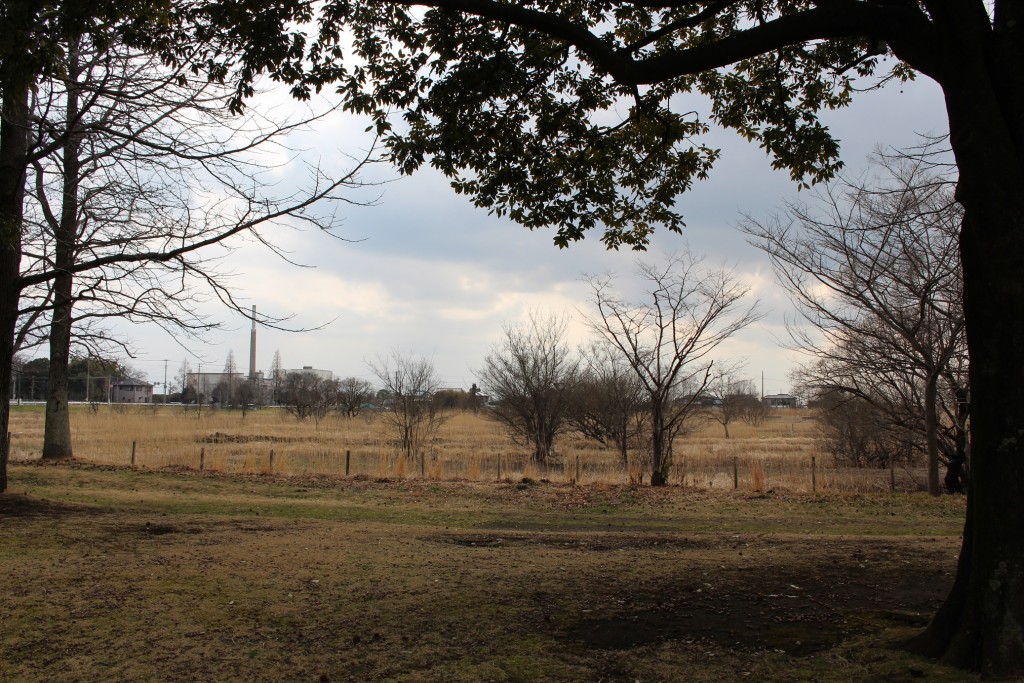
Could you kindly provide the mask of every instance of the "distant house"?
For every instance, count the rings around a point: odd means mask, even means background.
[[[690,394],[681,395],[675,402],[680,405],[690,405],[708,408],[720,407],[725,403],[721,398],[708,394],[703,393],[698,395]]]
[[[124,380],[116,380],[111,385],[111,401],[115,403],[153,403],[153,385],[140,380],[126,379]]]
[[[798,397],[790,394],[777,394],[775,395],[766,395],[762,397],[762,402],[769,407],[788,408],[793,408],[798,407],[799,403]]]

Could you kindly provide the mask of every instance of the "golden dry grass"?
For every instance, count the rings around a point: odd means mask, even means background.
[[[331,415],[316,425],[311,421],[301,422],[276,408],[248,412],[204,410],[157,406],[101,407],[97,412],[78,406],[71,416],[75,458],[88,463],[120,465],[132,464],[141,468],[184,467],[234,473],[294,475],[364,476],[383,478],[463,479],[473,481],[537,479],[584,484],[634,483],[649,475],[641,460],[624,469],[615,452],[577,434],[567,434],[558,440],[556,457],[546,468],[537,468],[527,450],[514,444],[500,426],[478,414],[456,412],[442,427],[426,458],[410,462],[398,454],[384,420],[372,413],[352,419]],[[762,425],[730,424],[731,438],[726,439],[720,425],[709,421],[677,441],[670,483],[704,489],[812,491],[856,491],[889,490],[891,473],[883,470],[859,470],[837,467],[818,449],[814,415],[807,410],[778,410]],[[12,412],[12,461],[37,459],[42,442],[43,412],[35,405]],[[918,471],[902,469],[895,473],[900,490],[917,490],[924,475]]]

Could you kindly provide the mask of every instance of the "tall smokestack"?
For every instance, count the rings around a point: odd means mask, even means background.
[[[252,307],[252,320],[250,344],[249,369],[249,379],[253,381],[256,377],[256,309],[254,304]]]

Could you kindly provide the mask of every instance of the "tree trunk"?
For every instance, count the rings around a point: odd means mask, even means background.
[[[962,44],[943,86],[950,118],[950,139],[960,171],[958,198],[966,209],[960,245],[964,272],[964,301],[970,362],[972,455],[967,518],[956,580],[951,593],[927,630],[916,641],[917,648],[952,664],[979,670],[987,677],[1024,676],[1024,526],[1021,522],[1021,502],[1024,498],[1024,277],[1024,84],[1024,53],[1011,34],[1001,50]]]
[[[664,409],[659,400],[652,400],[652,438],[651,442],[652,454],[651,486],[662,486],[667,484],[666,446],[665,441],[666,430],[664,422]]]
[[[0,126],[0,493],[7,489],[7,467],[10,445],[6,436],[9,431],[11,383],[15,336],[20,292],[20,264],[26,161],[28,145],[28,86],[15,74],[3,73],[0,82],[2,93],[2,122]]]
[[[628,454],[629,446],[629,427],[628,416],[618,425],[619,431],[616,437],[616,440],[619,452],[621,465],[624,471],[628,472],[629,460]]]
[[[71,276],[62,274],[56,278],[53,285],[55,289],[54,295],[55,305],[50,327],[49,359],[49,381],[45,417],[42,455],[43,459],[61,459],[73,457],[71,438],[68,392],[68,372],[71,330]]]
[[[553,435],[542,425],[538,424],[536,428],[536,432],[534,440],[534,462],[539,466],[543,466],[547,463],[553,447]]]
[[[63,180],[60,221],[55,227],[55,269],[58,273],[53,283],[54,308],[51,320],[49,346],[49,383],[45,417],[42,457],[46,459],[60,459],[73,457],[70,427],[68,373],[72,327],[73,293],[73,277],[69,270],[75,263],[78,238],[80,159],[79,108],[77,82],[80,72],[75,41],[70,39],[68,52],[67,95],[65,118],[67,137],[63,149]]]
[[[927,456],[927,482],[929,495],[938,496],[941,494],[939,475],[938,422],[937,409],[938,375],[932,368],[927,379],[924,394],[924,406],[925,436]]]
[[[967,479],[969,475],[967,420],[969,415],[968,400],[968,393],[966,389],[958,389],[956,395],[957,402],[954,427],[955,431],[955,441],[954,452],[948,457],[947,470],[944,482],[948,493],[965,493]]]

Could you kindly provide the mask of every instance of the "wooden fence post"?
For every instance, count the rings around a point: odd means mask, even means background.
[[[425,479],[425,454],[421,452],[420,457],[420,461],[421,479]]]
[[[268,473],[273,474],[274,451],[275,450],[271,449],[269,454],[269,458]]]
[[[889,460],[890,486],[891,492],[895,492],[896,488],[895,476],[894,469],[894,461],[892,456],[890,453]]]
[[[581,463],[580,456],[577,454],[575,462],[575,476],[574,483],[579,483],[581,480]]]
[[[350,450],[346,450],[345,461],[345,477],[349,476],[350,470],[350,462],[351,454]]]
[[[202,471],[204,470],[205,450],[204,446],[201,449],[199,461],[199,470]]]
[[[131,467],[135,468],[136,458],[136,441],[132,441],[131,458]]]
[[[739,486],[738,477],[738,457],[734,456],[733,466],[734,484],[734,489],[738,490]]]
[[[500,482],[502,478],[502,461],[500,452],[497,456],[497,478]]]
[[[816,492],[816,456],[811,455],[811,464],[812,486],[812,492]]]

